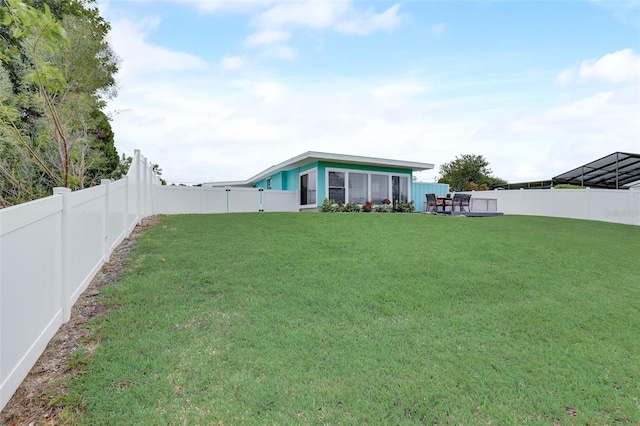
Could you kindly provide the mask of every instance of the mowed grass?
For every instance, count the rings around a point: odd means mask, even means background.
[[[91,323],[93,334],[72,362],[78,374],[69,382],[68,410],[79,410],[78,424],[262,425],[313,424],[351,425],[454,424],[474,425],[491,424],[640,424],[640,227],[540,217],[457,218],[414,214],[261,214],[163,216],[161,223],[141,236],[122,280],[105,290],[104,302],[112,310]]]

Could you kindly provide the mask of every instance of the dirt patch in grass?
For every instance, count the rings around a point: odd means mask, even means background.
[[[62,325],[47,346],[44,352],[0,414],[0,425],[47,425],[66,424],[65,420],[59,418],[61,408],[56,406],[56,400],[67,392],[62,381],[74,371],[69,366],[70,357],[78,348],[78,342],[90,332],[83,326],[92,319],[106,312],[106,308],[98,301],[101,289],[114,283],[123,271],[128,256],[135,245],[137,238],[146,230],[156,225],[160,220],[156,217],[150,217],[143,220],[132,232],[112,253],[110,259],[95,276],[89,286],[78,299],[72,309],[70,321]]]

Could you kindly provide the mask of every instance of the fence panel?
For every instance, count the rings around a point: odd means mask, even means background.
[[[228,202],[228,206],[227,210],[229,213],[252,212],[259,212],[261,209],[261,197],[259,189],[253,188],[231,188],[227,190]]]
[[[262,199],[263,211],[268,212],[299,212],[298,197],[298,191],[266,190],[262,192]]]
[[[0,409],[5,405],[37,360],[63,321],[62,286],[62,199],[58,195],[0,210]]]
[[[210,213],[227,213],[227,193],[224,188],[202,188],[200,192],[202,197],[200,201],[201,205],[201,212],[209,214]]]
[[[115,182],[109,182],[108,203],[107,230],[107,237],[106,246],[108,251],[107,256],[126,238],[128,226],[127,219],[128,214],[127,199],[127,179],[122,179]]]
[[[466,192],[472,194],[472,199],[476,196],[480,198],[496,198],[498,211],[508,214],[533,215],[593,220],[634,225],[640,225],[640,189],[625,190],[597,189],[537,189],[533,190],[500,190],[477,192]]]
[[[100,185],[95,187],[81,191],[72,192],[68,194],[69,220],[68,251],[70,263],[69,281],[73,286],[69,295],[71,306],[86,288],[93,277],[102,266],[105,256],[105,245],[106,235],[103,229],[106,221],[105,201],[106,185]]]

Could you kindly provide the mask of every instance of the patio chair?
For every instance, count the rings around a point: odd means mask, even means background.
[[[426,194],[426,200],[427,212],[437,212],[438,208],[438,201],[436,195],[437,194]]]
[[[470,194],[462,194],[463,196],[460,203],[460,212],[465,211],[465,206],[467,212],[470,212],[470,200],[472,195]]]
[[[446,207],[451,207],[451,208],[450,212],[454,212],[456,206],[460,207],[460,201],[463,194],[454,194],[453,198],[449,198],[449,197],[444,199],[444,205],[443,209],[446,213]]]

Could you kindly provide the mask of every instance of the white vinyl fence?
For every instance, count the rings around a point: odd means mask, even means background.
[[[194,214],[257,212],[299,212],[297,191],[266,190],[255,188],[246,188],[232,187],[226,188],[204,187],[159,186],[155,188],[154,207],[155,214]]]
[[[154,214],[186,214],[209,213],[298,211],[297,191],[265,191],[253,188],[201,188],[163,185],[137,149],[127,177],[117,181],[104,180],[100,186],[73,192],[65,188],[56,188],[52,196],[0,210],[0,410],[4,407],[44,350],[59,327],[70,319],[71,308],[118,244],[126,238],[142,218]]]
[[[152,188],[160,182],[137,150],[127,177],[115,182],[104,180],[100,186],[74,192],[64,188],[56,188],[52,196],[0,210],[0,410],[4,407],[44,350],[49,341],[61,325],[69,320],[72,306],[110,255],[114,248],[127,237],[139,221],[152,213]]]
[[[620,190],[585,188],[587,189],[541,189],[519,190],[502,190],[467,192],[472,194],[472,201],[474,197],[497,199],[497,210],[506,214],[529,215],[570,218],[601,221],[640,226],[640,189]]]

